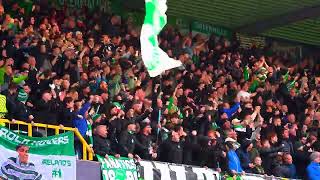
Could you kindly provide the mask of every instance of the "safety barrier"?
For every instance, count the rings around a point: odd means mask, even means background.
[[[14,125],[17,127],[17,131],[18,135],[20,133],[21,126],[23,126],[27,127],[27,135],[31,137],[32,137],[33,133],[33,128],[38,128],[36,129],[43,128],[44,128],[46,133],[47,133],[47,130],[50,129],[54,130],[54,131],[56,135],[60,134],[60,131],[64,131],[62,132],[69,131],[73,131],[76,137],[78,138],[82,145],[82,160],[93,160],[93,151],[86,141],[79,132],[77,128],[63,127],[52,125],[37,123],[28,123],[21,121],[11,121],[7,119],[0,119],[0,124],[7,126],[10,130],[12,128],[10,127]]]
[[[244,174],[246,175],[238,175],[239,179],[244,180],[301,180],[299,179],[293,179],[280,177],[264,175],[248,173]],[[225,175],[225,177],[222,176],[221,180],[226,179],[226,180],[233,179],[235,178],[233,177],[229,177],[228,179]]]
[[[271,176],[255,174],[247,173],[244,175],[240,175],[233,177],[218,172],[211,169],[195,166],[181,164],[177,164],[155,161],[147,161],[143,160],[138,163],[139,164],[137,168],[139,176],[140,177],[145,180],[161,180],[161,176],[165,176],[169,180],[178,180],[193,179],[197,180],[199,179],[222,180],[234,180],[232,179],[241,180],[296,180],[294,179],[286,178]]]
[[[234,177],[219,172],[209,168],[207,168],[182,164],[178,164],[156,161],[150,161],[144,160],[134,161],[136,160],[120,157],[122,158],[117,158],[110,156],[106,159],[100,156],[97,156],[98,160],[101,164],[100,166],[104,179],[113,179],[152,180],[160,180],[164,179],[169,180],[201,180],[205,179],[212,180],[270,180],[294,180],[289,178],[284,178],[264,175],[252,174],[248,173],[244,174],[240,174]]]

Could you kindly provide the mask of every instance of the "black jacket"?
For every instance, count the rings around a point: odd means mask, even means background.
[[[140,132],[137,136],[137,140],[139,144],[136,149],[135,151],[137,155],[139,155],[140,158],[148,160],[152,160],[152,156],[149,151],[152,146],[152,139],[151,135],[147,136],[141,133]]]
[[[48,102],[44,102],[46,101],[42,100],[43,99],[39,100],[35,106],[35,110],[37,110],[34,112],[35,118],[35,122],[41,123],[54,125],[58,125],[57,117],[57,113],[58,113],[60,109],[60,105],[58,101],[54,99]]]
[[[277,156],[277,153],[281,151],[283,147],[279,146],[280,147],[263,148],[262,148],[259,150],[262,161],[262,165],[264,169],[267,174],[270,174],[271,172],[272,165],[274,161],[276,156]]]
[[[306,174],[306,169],[309,163],[309,157],[311,153],[306,150],[301,151],[297,150],[296,151],[294,159],[294,163],[296,167],[297,173],[297,177],[302,179]]]
[[[31,113],[29,109],[26,105],[19,101],[16,101],[15,103],[15,107],[14,109],[12,118],[18,120],[25,121],[23,122],[28,122],[29,120],[29,115],[31,115]]]
[[[273,173],[274,175],[278,177],[291,178],[293,179],[296,178],[296,169],[294,165],[294,164],[284,164],[280,165],[274,168]]]
[[[197,136],[189,135],[188,135],[183,142],[183,148],[184,146],[183,155],[183,162],[184,164],[193,165],[197,165],[198,163],[198,156],[200,151],[200,147],[197,142],[198,142],[198,140]]]
[[[104,157],[106,154],[114,156],[117,153],[114,150],[114,149],[110,141],[111,140],[109,140],[98,135],[94,135],[93,138],[94,143],[93,141],[93,143],[94,147],[93,147],[96,154],[97,154]]]
[[[281,144],[285,145],[284,146],[283,151],[288,153],[292,155],[293,157],[294,153],[294,149],[293,144],[290,139],[283,139],[281,142]]]
[[[5,93],[1,93],[6,96],[6,107],[8,112],[6,116],[7,119],[12,120],[10,119],[14,118],[15,113],[16,109],[16,99],[17,95],[15,94],[11,94],[8,92],[3,92]]]
[[[207,167],[216,169],[217,168],[226,169],[226,157],[223,157],[223,151],[225,151],[226,153],[224,146],[220,143],[217,142],[214,146],[210,143],[209,142],[210,140],[208,139],[206,140],[204,140],[205,143],[201,143],[201,149],[199,158],[200,162],[199,166],[207,166]]]
[[[73,120],[77,117],[77,113],[74,111],[69,110],[71,109],[67,109],[66,107],[64,108],[63,109],[61,114],[60,112],[60,118],[58,119],[58,123],[61,124],[66,127],[73,127]]]
[[[159,159],[160,161],[173,163],[182,164],[183,162],[183,150],[184,148],[182,143],[180,142],[174,142],[170,139],[168,139],[162,143],[159,148]]]
[[[119,151],[121,156],[127,157],[129,153],[134,154],[136,146],[140,146],[136,148],[140,148],[142,147],[138,141],[137,140],[134,133],[131,133],[127,131],[123,131],[120,136],[119,145]]]
[[[111,140],[117,142],[118,144],[124,125],[124,120],[119,118],[117,118],[111,121],[106,121],[105,123],[109,128],[110,134],[110,138]]]

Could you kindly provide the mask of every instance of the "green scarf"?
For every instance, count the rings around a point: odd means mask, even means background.
[[[1,67],[0,70],[0,85],[3,85],[5,82],[5,77],[6,67]]]
[[[246,81],[248,81],[250,77],[249,71],[249,67],[247,66],[245,66],[243,70],[243,74],[245,82]]]
[[[28,76],[24,75],[21,75],[17,76],[13,77],[13,78],[12,82],[16,84],[20,84],[20,83],[28,78]]]

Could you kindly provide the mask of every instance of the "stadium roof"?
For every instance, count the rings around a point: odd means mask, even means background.
[[[168,0],[168,14],[176,16],[199,20],[205,22],[226,27],[239,32],[262,35],[290,40],[312,45],[320,46],[320,0]]]

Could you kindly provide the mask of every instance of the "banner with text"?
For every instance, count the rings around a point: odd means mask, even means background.
[[[123,158],[124,157],[118,158],[116,158],[112,156],[109,156],[107,160],[106,158],[97,155],[98,160],[101,164],[101,168],[102,172],[103,180],[138,180],[138,176],[136,168],[136,165],[133,159]]]
[[[139,177],[140,177],[145,180],[210,180],[219,180],[220,178],[220,174],[216,171],[214,171],[210,169],[191,166],[186,165],[174,164],[165,163],[161,162],[149,161],[142,161],[140,162],[139,171]]]
[[[54,136],[39,138],[24,136],[15,133],[4,127],[0,127],[0,163],[1,167],[0,172],[0,179],[9,180],[13,179],[18,180],[32,179],[37,180],[76,180],[76,158],[74,150],[74,137],[73,132],[69,132]]]
[[[225,38],[230,40],[232,37],[232,31],[231,31],[228,29],[220,26],[208,24],[197,21],[193,21],[191,24],[192,33],[195,34],[200,33],[206,35],[206,36],[210,36],[212,34],[219,36],[224,36]]]
[[[66,5],[69,8],[76,9],[80,9],[84,7],[87,7],[90,11],[94,11],[98,9],[103,12],[110,12],[110,1],[108,0],[55,0],[60,7],[62,7]]]

